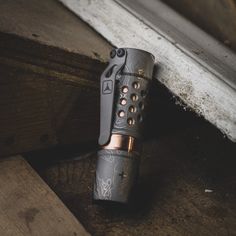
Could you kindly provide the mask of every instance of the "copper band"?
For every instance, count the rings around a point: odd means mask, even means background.
[[[113,149],[122,150],[130,152],[137,152],[139,153],[141,148],[141,144],[138,141],[138,140],[131,136],[122,135],[120,134],[112,134],[110,140],[110,141],[107,145],[103,146],[103,149]]]

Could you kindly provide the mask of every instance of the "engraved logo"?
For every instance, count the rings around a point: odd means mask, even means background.
[[[102,93],[105,94],[111,94],[112,92],[113,85],[113,81],[111,80],[105,80],[104,82],[103,80],[102,89]]]

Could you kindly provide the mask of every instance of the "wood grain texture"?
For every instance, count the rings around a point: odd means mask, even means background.
[[[189,107],[198,114],[202,116],[222,131],[232,141],[236,142],[236,84],[235,79],[236,69],[236,55],[226,47],[179,15],[160,1],[152,0],[148,1],[134,0],[130,1],[122,0],[113,1],[109,0],[95,1],[79,0],[60,0],[65,5],[93,27],[117,47],[131,47],[143,49],[150,52],[156,57],[158,70],[154,77],[166,86],[173,94],[177,96]],[[177,41],[168,34],[173,32],[179,36]],[[186,42],[188,47],[183,46],[181,42]]]
[[[68,209],[64,205],[55,194],[36,173],[20,155],[6,159],[0,160],[0,187],[1,191],[0,198],[0,235],[5,236],[37,236],[87,236],[89,235]]]
[[[12,154],[26,152],[32,150],[46,148],[58,145],[71,145],[96,140],[98,134],[99,122],[99,77],[105,66],[105,64],[97,60],[75,53],[68,52],[59,48],[51,47],[29,40],[9,34],[0,33],[0,48],[1,52],[0,59],[0,150],[0,156],[4,156]]]
[[[157,116],[164,116],[163,122],[160,122],[155,134],[159,134],[158,138],[154,137],[144,142],[144,148],[141,158],[139,179],[136,190],[129,204],[122,207],[113,205],[105,207],[94,204],[92,200],[93,183],[97,157],[96,151],[82,155],[74,159],[54,160],[53,162],[45,154],[38,156],[38,160],[34,165],[42,177],[56,193],[60,196],[63,201],[90,233],[94,236],[138,236],[142,235],[149,236],[200,236],[236,236],[236,180],[235,169],[236,161],[235,157],[236,145],[230,141],[222,137],[219,131],[207,122],[183,110],[167,112],[163,106],[161,114],[156,110]],[[172,128],[163,128],[168,119],[173,120],[175,123]],[[174,109],[177,107],[172,99],[167,104]],[[31,156],[32,163],[36,160],[35,156]],[[160,127],[164,129],[160,136]],[[43,156],[45,161],[42,166]],[[167,124],[173,124],[170,120]]]
[[[236,0],[222,0],[218,1],[212,0],[200,0],[196,1],[192,0],[177,0],[179,1],[171,0],[162,0],[165,2],[198,25],[209,33],[211,34],[228,46],[235,50],[236,50]]]
[[[97,140],[99,124],[98,120],[99,114],[99,77],[106,65],[103,61],[107,61],[111,45],[95,32],[85,23],[55,0],[30,1],[22,0],[1,2],[0,15],[0,103],[0,156],[8,156],[14,154],[52,147],[58,145],[75,145]]]
[[[60,4],[57,0],[33,0],[29,1],[25,0],[9,0],[7,1],[1,1],[0,16],[0,31],[2,32],[15,34],[44,44],[57,47],[96,59],[106,61],[110,46],[106,41],[77,17]]]

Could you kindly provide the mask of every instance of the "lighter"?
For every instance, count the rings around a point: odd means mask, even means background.
[[[99,144],[101,148],[98,152],[98,157],[96,169],[96,173],[94,187],[94,200],[104,200],[123,203],[127,203],[128,201],[138,174],[139,161],[140,157],[145,114],[145,110],[147,103],[147,96],[151,81],[154,65],[154,56],[146,51],[130,48],[120,48],[111,50],[109,64],[101,76],[100,97],[101,101],[100,108],[100,129]]]

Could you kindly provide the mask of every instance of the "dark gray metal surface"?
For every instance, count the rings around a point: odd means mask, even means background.
[[[114,45],[118,47],[127,47],[140,48],[150,52],[157,57],[159,67],[157,73],[154,77],[166,86],[173,94],[177,96],[189,107],[221,130],[232,141],[236,142],[236,79],[236,55],[223,45],[170,8],[162,2],[158,0],[150,0],[146,1],[138,0],[112,0],[102,1],[92,0],[88,2],[87,0],[60,0],[67,7],[85,21]]]
[[[151,81],[150,79],[146,79],[136,76],[124,74],[120,76],[119,82],[116,87],[116,94],[117,94],[115,102],[114,120],[113,124],[112,133],[126,135],[141,139],[143,131],[145,119],[147,103],[147,96]],[[128,102],[124,106],[119,102],[123,99]],[[122,93],[122,88],[127,88],[128,90],[126,93]],[[119,117],[119,112],[124,112],[124,117]],[[128,125],[128,119],[132,124],[133,125]],[[134,88],[134,85],[138,86],[138,88]]]
[[[108,66],[105,70],[101,76],[100,95],[101,95],[100,108],[100,130],[99,143],[100,145],[104,145],[109,141],[111,129],[114,98],[114,94],[115,82],[116,76],[120,70],[124,67],[126,60],[126,51],[124,50],[124,54],[121,56],[116,56],[116,50],[114,49],[111,53],[111,58]],[[114,57],[113,55],[112,53],[114,53]]]
[[[112,49],[110,62],[101,77],[101,128],[99,140],[99,144],[103,146],[109,142],[111,134],[119,134],[132,137],[141,140],[142,134],[148,90],[151,82],[154,65],[154,56],[146,51],[129,48]],[[94,189],[94,200],[107,200],[117,202],[126,203],[128,200],[136,179],[138,171],[138,165],[140,153],[136,150],[124,150],[104,149],[98,152],[98,157]]]
[[[139,156],[134,153],[129,153],[125,151],[117,150],[102,150],[98,152],[98,158],[96,172],[96,177],[94,187],[94,200],[107,200],[117,202],[124,203],[128,202],[136,177],[137,178],[139,162]]]

